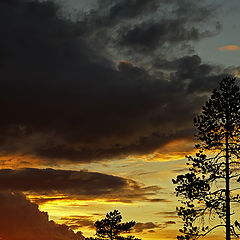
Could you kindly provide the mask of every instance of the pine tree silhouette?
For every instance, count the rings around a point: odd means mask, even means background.
[[[237,167],[240,163],[239,157],[240,157],[240,95],[239,88],[236,84],[236,78],[226,77],[220,83],[219,90],[215,89],[210,98],[203,107],[201,114],[194,119],[194,124],[197,129],[196,136],[200,143],[195,146],[198,150],[195,157],[187,155],[189,168],[189,172],[184,175],[180,175],[172,182],[178,186],[175,188],[176,196],[181,197],[182,207],[177,208],[178,214],[184,220],[184,228],[179,230],[182,234],[177,239],[195,239],[201,236],[204,236],[213,230],[219,227],[225,227],[226,235],[226,240],[230,240],[232,236],[240,238],[240,225],[236,219],[234,221],[234,214],[231,203],[240,203],[240,198],[237,192],[239,188],[234,186],[239,182],[239,174],[236,173]],[[209,216],[214,215],[219,218],[219,223],[212,226],[205,225]],[[217,182],[220,188],[215,187]],[[199,219],[203,220],[201,225]]]

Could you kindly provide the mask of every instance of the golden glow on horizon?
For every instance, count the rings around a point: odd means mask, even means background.
[[[0,155],[0,169],[16,169],[33,167],[40,168],[46,168],[46,166],[49,166],[46,161],[33,156],[27,155],[24,156],[19,154],[18,156],[17,154],[13,155],[8,154],[6,155]]]
[[[177,199],[172,194],[174,186],[173,187],[170,179],[178,173],[171,170],[185,169],[185,155],[194,155],[197,150],[194,147],[194,143],[189,139],[182,139],[169,142],[151,154],[124,159],[118,162],[110,163],[107,165],[102,165],[98,170],[99,165],[92,165],[93,167],[87,170],[92,171],[101,172],[112,175],[117,175],[125,173],[127,178],[135,180],[148,186],[154,185],[158,185],[163,188],[160,193],[152,198],[148,196],[149,201],[142,201],[139,199],[133,199],[133,203],[118,199],[119,195],[106,196],[106,198],[90,199],[95,197],[91,195],[89,200],[85,195],[84,199],[78,199],[73,195],[57,194],[47,195],[27,194],[28,199],[38,204],[41,211],[48,212],[49,219],[61,224],[67,224],[71,225],[69,220],[67,223],[67,217],[85,217],[93,221],[104,218],[106,213],[115,209],[119,209],[123,217],[123,221],[133,220],[143,224],[151,222],[162,227],[169,220],[174,220],[176,224],[169,225],[163,228],[159,227],[151,229],[145,229],[141,232],[134,232],[131,234],[144,240],[171,240],[176,239],[180,225],[180,220],[177,219],[177,216],[167,216],[170,219],[166,219],[165,215],[158,215],[158,211],[173,212],[175,209]],[[95,230],[87,226],[75,224],[74,231],[82,231],[84,236],[88,237],[94,236]],[[71,165],[63,164],[61,169],[71,168]],[[72,165],[72,170],[80,170],[78,165]],[[163,201],[154,201],[154,199],[163,199]],[[42,166],[37,167],[42,168]],[[216,234],[215,232],[214,239]]]
[[[218,50],[221,51],[239,51],[240,49],[240,47],[237,45],[224,45],[226,46],[219,47]]]

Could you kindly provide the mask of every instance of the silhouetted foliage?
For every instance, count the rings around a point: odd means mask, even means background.
[[[215,89],[210,98],[203,107],[201,114],[194,119],[194,124],[197,129],[196,136],[200,143],[195,146],[198,150],[195,157],[187,155],[189,168],[189,172],[184,175],[178,175],[176,179],[173,179],[173,183],[177,185],[175,192],[178,197],[181,197],[181,202],[184,206],[177,208],[178,214],[184,220],[184,227],[179,231],[183,234],[177,239],[195,239],[201,236],[204,236],[214,229],[222,226],[225,227],[227,240],[231,239],[231,235],[238,238],[240,237],[240,225],[238,221],[234,219],[234,212],[231,203],[240,203],[237,184],[240,178],[236,172],[240,163],[239,159],[240,155],[240,98],[239,87],[235,84],[236,78],[225,77],[220,83],[219,90]],[[211,221],[215,215],[220,219],[218,224],[216,220]]]
[[[131,232],[134,225],[135,225],[135,221],[125,222],[127,223],[121,223],[122,219],[121,213],[117,210],[113,210],[115,211],[106,214],[106,218],[96,221],[94,225],[96,228],[96,238],[90,237],[91,238],[86,238],[86,240],[104,240],[108,239],[113,240],[141,240],[131,235],[126,237],[120,236],[121,233],[127,233]]]

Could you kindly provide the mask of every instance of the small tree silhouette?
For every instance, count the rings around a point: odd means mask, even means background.
[[[108,239],[113,240],[141,240],[132,236],[128,236],[126,237],[118,236],[122,233],[127,233],[131,232],[134,225],[135,225],[135,221],[125,222],[127,223],[121,223],[122,219],[121,213],[117,210],[113,210],[115,211],[106,214],[106,218],[96,221],[94,225],[96,228],[96,236],[98,237],[94,238],[90,237],[91,238],[86,238],[86,240],[104,240]]]
[[[202,113],[194,119],[194,124],[198,131],[196,136],[200,143],[195,147],[199,150],[194,157],[188,156],[189,173],[177,176],[172,182],[177,185],[175,190],[177,196],[182,197],[182,202],[185,206],[177,208],[178,214],[184,220],[184,227],[179,231],[183,234],[177,239],[195,239],[201,236],[204,236],[216,228],[221,227],[225,227],[226,233],[226,240],[230,240],[232,234],[235,238],[240,238],[240,225],[237,219],[233,219],[232,203],[236,204],[240,202],[239,188],[236,183],[240,181],[239,174],[235,172],[239,169],[240,147],[240,95],[239,88],[235,83],[235,78],[226,77],[220,82],[220,86],[218,90],[214,90],[210,98],[202,109]],[[211,221],[211,215],[219,216],[219,223],[212,226],[203,226],[207,221],[207,215]],[[207,150],[212,150],[211,155],[208,151],[208,156],[203,152]],[[199,222],[200,218],[203,221]]]

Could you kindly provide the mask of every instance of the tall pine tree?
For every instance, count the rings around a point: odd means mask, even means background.
[[[234,215],[233,207],[240,202],[239,192],[240,186],[238,187],[240,179],[240,174],[236,172],[240,165],[240,95],[239,88],[236,84],[236,78],[226,77],[220,83],[219,89],[215,89],[210,98],[203,107],[201,114],[194,119],[194,124],[197,129],[196,137],[200,143],[195,146],[198,150],[195,157],[187,155],[189,168],[189,172],[184,175],[178,175],[176,179],[173,179],[173,183],[177,185],[175,189],[176,195],[181,198],[182,207],[177,208],[178,214],[184,220],[184,227],[179,231],[183,234],[177,237],[179,239],[194,239],[206,235],[213,230],[219,227],[224,227],[226,234],[226,240],[230,240],[232,235],[236,238],[240,238],[240,225],[236,218],[236,214]]]

